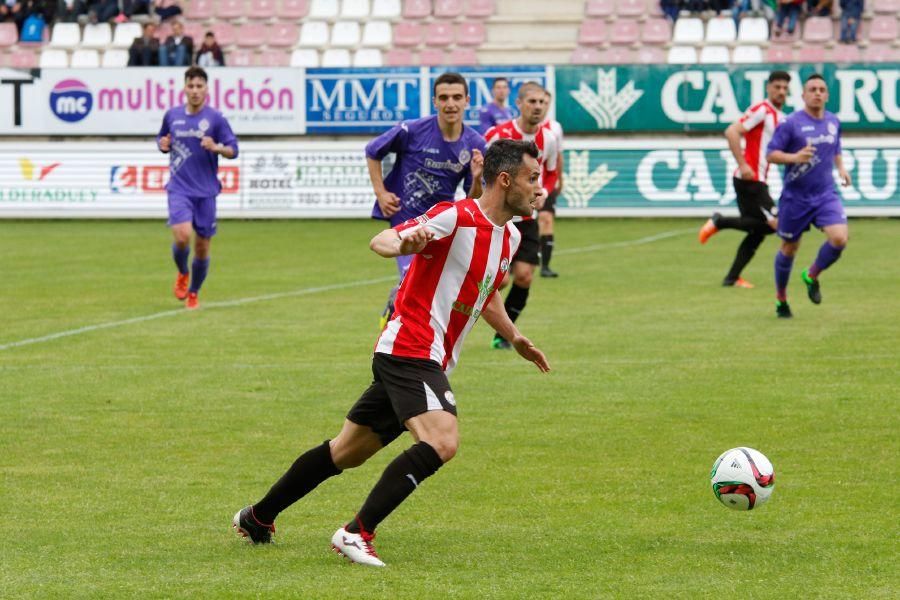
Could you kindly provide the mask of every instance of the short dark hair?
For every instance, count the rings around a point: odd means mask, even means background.
[[[507,77],[501,77],[503,76],[494,78],[493,82],[492,83],[492,87],[498,83],[501,82],[505,82],[509,85],[509,81]]]
[[[483,175],[487,185],[491,185],[496,180],[500,173],[505,172],[514,177],[522,164],[524,155],[528,155],[536,159],[540,156],[538,149],[533,141],[529,141],[505,139],[497,139],[487,150],[484,157]]]
[[[195,78],[202,78],[206,82],[208,82],[208,77],[206,71],[202,68],[198,66],[190,66],[185,72],[185,81]]]
[[[214,37],[214,35],[215,35],[213,31],[208,31],[205,33],[205,37]]]
[[[808,76],[804,82],[804,85],[810,81],[816,79],[822,80],[824,83],[825,79],[824,76],[818,73],[814,73],[809,76]]]
[[[433,96],[436,96],[436,92],[438,85],[445,84],[459,84],[463,85],[465,95],[468,95],[468,87],[466,79],[459,73],[455,72],[445,72],[436,79],[433,86]]]
[[[776,81],[783,81],[790,82],[791,78],[790,74],[785,71],[778,70],[770,73],[768,80],[768,83],[772,83]]]

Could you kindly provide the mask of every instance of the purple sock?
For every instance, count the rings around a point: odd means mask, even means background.
[[[207,275],[210,261],[210,259],[199,259],[195,258],[192,263],[192,273],[189,292],[197,293],[201,287]]]
[[[413,259],[413,255],[402,255],[396,257],[396,260],[401,283],[404,278],[411,265]]]
[[[839,247],[833,246],[830,242],[826,241],[820,248],[816,258],[808,272],[809,276],[815,279],[819,274],[830,266],[839,259],[844,248],[843,246]]]
[[[172,254],[179,273],[184,274],[188,274],[188,260],[190,253],[190,247],[186,246],[183,248],[179,248],[176,243],[172,245]]]
[[[786,301],[786,290],[789,280],[794,260],[794,258],[786,256],[779,250],[776,255],[774,264],[775,274],[776,296],[779,301]]]

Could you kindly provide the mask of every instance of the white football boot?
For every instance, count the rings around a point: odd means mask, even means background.
[[[382,567],[387,566],[379,559],[372,543],[376,535],[365,532],[357,533],[350,533],[343,526],[335,532],[332,538],[332,547],[334,551],[348,559],[352,562],[371,566]]]

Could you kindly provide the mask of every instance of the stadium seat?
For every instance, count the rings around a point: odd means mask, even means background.
[[[405,49],[391,48],[384,55],[384,63],[388,66],[408,66],[413,64],[413,56],[410,50]]]
[[[332,47],[354,47],[359,44],[361,37],[361,32],[359,23],[355,21],[339,21],[332,26],[330,45]]]
[[[809,17],[804,23],[802,38],[804,42],[811,43],[825,43],[833,40],[833,31],[832,22],[829,17]]]
[[[465,16],[469,18],[486,18],[492,16],[496,11],[495,0],[468,0],[466,6]]]
[[[641,32],[641,41],[645,44],[660,45],[668,43],[671,38],[672,33],[669,21],[663,18],[650,18],[645,22]]]
[[[601,51],[594,47],[577,47],[573,52],[570,58],[570,64],[601,64],[603,60],[603,56]]]
[[[364,20],[370,15],[370,4],[369,0],[343,0],[341,4],[340,17],[342,19],[353,20]]]
[[[703,21],[698,18],[689,17],[687,18],[680,18],[676,21],[673,33],[672,44],[698,44],[702,42],[704,38],[704,32]]]
[[[128,51],[120,49],[112,49],[104,51],[100,65],[104,68],[119,68],[126,67],[128,63],[129,57]]]
[[[872,20],[869,26],[869,32],[868,39],[873,42],[892,42],[898,39],[898,34],[899,36],[897,18],[894,16],[876,15]]]
[[[871,63],[892,62],[896,62],[900,61],[900,51],[893,49],[887,45],[875,44],[871,44],[863,50],[862,61]]]
[[[425,38],[427,45],[434,47],[444,47],[453,44],[455,39],[455,34],[453,25],[447,22],[436,21],[429,24],[426,29]]]
[[[399,18],[401,14],[401,4],[400,0],[373,0],[371,15],[373,18],[380,19],[392,19]]]
[[[339,4],[338,0],[311,0],[309,14],[309,18],[316,19],[333,19],[337,17],[339,13]],[[349,55],[347,58],[349,64]]]
[[[447,57],[447,64],[452,65],[474,66],[478,64],[477,53],[473,48],[454,48],[449,53]]]
[[[826,53],[824,45],[806,45],[800,52],[800,56],[804,62],[814,63],[823,62],[825,61]]]
[[[423,28],[418,22],[400,22],[394,26],[394,32],[393,36],[394,44],[398,46],[417,46],[422,42]]]
[[[661,48],[654,46],[642,46],[637,52],[635,59],[637,64],[665,64],[666,60],[666,54]]]
[[[769,27],[768,20],[764,18],[754,17],[742,18],[738,29],[737,40],[740,43],[763,43],[768,41],[769,37]]]
[[[614,46],[603,53],[603,58],[602,62],[608,64],[628,64],[634,62],[635,58],[635,53],[628,48],[621,46]]]
[[[752,45],[742,45],[735,48],[732,54],[732,62],[736,64],[755,64],[763,62],[763,54],[760,46]]]
[[[289,22],[279,22],[268,30],[268,34],[267,45],[275,47],[291,47],[297,44],[299,37],[299,28],[296,24]]]
[[[702,48],[699,57],[699,64],[727,64],[731,62],[729,49],[725,46],[713,45],[707,45]]]
[[[364,48],[354,52],[352,65],[355,67],[379,67],[383,65],[383,58],[381,50],[373,48]]]
[[[248,14],[245,0],[216,0],[216,16],[218,19],[231,20],[245,18]]]
[[[184,15],[187,20],[192,21],[205,21],[211,19],[213,15],[213,10],[215,2],[212,0],[191,0],[184,9]]]
[[[190,22],[184,24],[184,35],[191,37],[194,42],[195,48],[198,48],[202,44],[203,38],[208,30],[202,23]]]
[[[578,43],[585,46],[598,45],[605,43],[608,37],[607,25],[605,21],[598,19],[586,19],[579,28]]]
[[[154,35],[160,42],[164,42],[168,36],[172,35],[172,26],[171,22],[167,21],[159,24],[156,29]]]
[[[94,49],[76,49],[72,54],[69,67],[74,68],[100,68],[100,57],[98,51]]]
[[[313,49],[294,49],[290,58],[290,66],[294,67],[315,68],[319,66],[319,59],[318,52]]]
[[[439,49],[424,49],[419,54],[419,63],[423,66],[440,66],[446,64],[446,59],[444,51]]]
[[[459,46],[479,46],[485,43],[486,37],[486,30],[484,24],[479,21],[466,21],[458,26],[456,42]]]
[[[323,51],[321,67],[342,68],[350,67],[352,63],[350,52],[346,49],[330,48]]]
[[[776,45],[772,44],[767,50],[766,55],[766,63],[789,63],[794,62],[794,51],[792,47],[793,46],[780,44]]]
[[[0,47],[7,47],[15,45],[18,40],[18,32],[15,23],[10,21],[11,22],[6,22],[0,23]]]
[[[368,21],[364,26],[362,36],[362,40],[361,45],[368,48],[386,47],[390,46],[392,42],[392,31],[391,24],[386,21]]]
[[[249,67],[254,66],[254,52],[246,49],[240,49],[236,50],[233,50],[228,53],[227,60],[228,66],[235,67]]]
[[[667,55],[666,62],[669,64],[696,64],[698,61],[697,53],[695,48],[691,46],[672,46],[669,50]]]
[[[39,65],[40,69],[59,68],[69,68],[69,59],[67,51],[63,49],[46,49],[40,54]]]
[[[236,33],[237,45],[243,47],[249,47],[253,48],[263,46],[267,41],[269,26],[256,22],[249,22],[236,27]]]
[[[405,18],[413,18],[415,19],[427,17],[431,15],[431,0],[404,0],[402,11],[402,16]]]
[[[833,48],[826,52],[826,61],[834,63],[855,63],[860,61],[861,57],[861,53],[859,47],[854,44],[838,44]]]
[[[629,17],[633,18],[642,17],[646,11],[646,0],[616,0],[616,13],[621,17]]]
[[[37,68],[39,64],[39,59],[37,54],[31,50],[20,46],[13,51],[9,59],[9,67],[17,69],[28,69]]]
[[[900,14],[900,0],[874,0],[872,8],[873,8],[875,13],[882,14],[892,15],[896,17]]]
[[[615,13],[616,8],[613,0],[588,0],[585,6],[585,15],[588,17],[600,17],[604,18],[609,17]]]
[[[267,50],[259,53],[256,63],[258,66],[269,67],[285,67],[289,66],[290,57],[284,50],[276,50]]]
[[[217,22],[212,25],[211,29],[214,33],[217,43],[223,47],[235,44],[235,28],[230,22]]]
[[[142,28],[140,24],[135,22],[127,22],[116,25],[111,46],[114,48],[129,48],[136,38],[142,36]]]
[[[446,18],[456,18],[463,14],[463,4],[462,0],[435,0],[433,13],[435,17]]]
[[[637,21],[630,19],[618,19],[613,23],[610,35],[610,42],[615,45],[631,45],[638,41],[640,33],[640,29]]]
[[[57,23],[53,28],[49,46],[53,48],[74,48],[78,46],[80,42],[81,36],[80,26],[76,23]],[[41,60],[42,64],[44,59],[42,54]]]
[[[289,20],[298,20],[306,17],[309,12],[309,0],[282,0],[278,9],[277,16],[282,19]]]
[[[249,12],[247,13],[247,17],[251,19],[264,20],[268,20],[274,18],[277,12],[276,0],[251,0]]]
[[[112,42],[112,29],[108,23],[97,23],[93,24],[89,24],[85,26],[82,35],[81,47],[86,48],[107,48]]]
[[[327,45],[329,40],[329,28],[327,23],[320,21],[305,21],[301,27],[300,38],[298,46],[305,47],[314,47],[319,48]]]
[[[728,44],[734,42],[736,38],[736,29],[734,20],[730,17],[711,18],[707,23],[705,40],[707,44]]]

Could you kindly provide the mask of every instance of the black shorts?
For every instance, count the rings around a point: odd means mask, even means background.
[[[385,447],[406,430],[404,423],[411,418],[431,410],[443,410],[457,416],[456,403],[446,375],[440,366],[432,360],[399,357],[377,352],[373,358],[372,366],[374,381],[348,412],[347,419],[356,424],[370,427],[380,438]]]
[[[768,185],[760,181],[740,179],[733,176],[733,183],[737,199],[737,203],[741,216],[759,219],[766,221],[776,213],[775,204],[769,193]]]
[[[513,258],[513,262],[519,261],[534,265],[540,264],[540,239],[538,221],[531,219],[514,223],[521,233],[522,238],[517,252]]]
[[[555,189],[554,191],[549,194],[544,204],[540,210],[539,208],[539,212],[548,212],[555,215],[555,211],[556,201],[559,195],[559,191]]]

